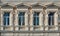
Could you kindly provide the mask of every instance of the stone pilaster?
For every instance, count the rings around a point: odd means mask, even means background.
[[[39,26],[40,26],[39,28],[42,32],[43,28],[43,16],[42,11],[39,15]]]
[[[28,11],[26,11],[25,14],[25,30],[28,31]]]
[[[32,31],[33,29],[32,25],[33,27],[33,16],[32,11],[33,13],[32,8],[33,7],[29,7],[28,9],[29,13],[28,14],[29,18],[28,16],[29,24],[28,22],[29,28],[29,30]]]
[[[0,13],[0,31],[1,29],[1,11]],[[0,7],[0,12],[1,10],[1,5]]]
[[[0,31],[1,29],[1,11],[0,13]],[[0,7],[0,12],[1,10],[1,5]]]
[[[1,26],[3,26],[3,12],[1,10]],[[1,27],[1,30],[3,30],[3,27]]]
[[[58,10],[54,15],[54,20],[55,30],[58,30],[58,16],[57,12],[58,14]]]
[[[45,18],[44,23],[45,27],[45,31],[48,31],[48,14],[46,10],[45,12]]]
[[[17,9],[15,5],[13,8],[13,27],[14,31],[17,30],[18,30],[17,24],[18,26],[17,19],[18,19],[17,16]]]
[[[10,15],[9,20],[10,18],[9,22],[10,20],[10,26],[9,24],[11,32],[13,29],[13,11],[10,12]]]

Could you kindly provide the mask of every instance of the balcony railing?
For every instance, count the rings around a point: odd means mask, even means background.
[[[27,26],[20,26],[18,25],[18,26],[0,26],[0,30],[3,30],[3,31],[5,30],[6,31],[7,30],[7,31],[14,31],[14,30],[9,30],[10,28],[16,29],[16,27],[18,27],[18,28],[25,28],[26,27],[28,28],[30,27],[31,28],[32,27],[33,29],[32,31],[34,31],[34,28],[39,28],[40,29],[41,27],[45,28],[48,27],[48,28],[56,28],[57,27],[59,28],[59,25],[53,25],[53,26],[49,26],[48,24],[47,26],[28,26],[28,25]],[[17,30],[17,31],[20,31],[20,30]],[[28,29],[27,31],[29,31]],[[49,31],[48,29],[47,31]],[[41,31],[41,30],[38,30]],[[15,27],[15,28],[14,27]],[[8,29],[8,30],[7,29]],[[25,31],[25,30],[24,30]],[[43,30],[42,30],[43,31]]]

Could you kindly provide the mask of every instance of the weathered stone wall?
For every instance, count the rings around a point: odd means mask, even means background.
[[[60,33],[1,33],[1,36],[60,36]]]
[[[3,26],[3,27],[0,27],[0,30],[3,31],[5,31],[3,28],[4,28],[3,24],[3,17],[4,11],[9,11],[10,13],[10,25],[9,25],[7,29],[6,27],[6,31],[7,31],[34,31],[33,27],[34,29],[33,22],[33,15],[34,11],[39,12],[40,12],[40,16],[39,14],[40,18],[39,16],[40,20],[39,18],[40,21],[38,21],[42,23],[38,23],[41,25],[37,26],[38,28],[37,27],[35,31],[40,31],[38,32],[43,31],[58,31],[59,28],[58,25],[59,27],[58,22],[59,24],[58,19],[58,10],[59,12],[58,7],[53,7],[57,5],[51,4],[52,5],[55,5],[50,7],[49,8],[50,4],[49,6],[48,4],[47,9],[45,6],[41,8],[38,7],[40,9],[34,8],[33,7],[29,9],[27,8],[26,7],[21,9],[20,7],[19,9],[15,7],[16,9],[11,8],[10,10],[10,8],[6,9],[2,8],[2,7],[1,5],[0,14],[0,25]],[[2,33],[2,32],[1,33],[0,32],[1,36],[59,36],[60,33],[4,33],[6,32]],[[24,28],[20,30],[19,30],[17,29],[19,28],[14,26],[18,26],[18,15],[19,11],[25,12],[25,26],[23,26]],[[53,25],[51,29],[49,29],[48,22],[48,14],[51,12],[55,12],[54,17],[55,18],[54,21],[54,27]],[[41,7],[41,5],[39,6]],[[7,3],[7,5],[8,5],[8,4]],[[10,6],[10,5],[9,4],[9,6]],[[13,5],[13,7],[14,7],[14,6]],[[30,7],[31,7],[31,6],[30,5]],[[45,7],[45,8],[44,9],[44,7]],[[51,7],[52,7],[52,8],[51,9]],[[13,15],[14,15],[14,16],[13,17]],[[29,15],[29,16],[28,17],[28,15]],[[14,19],[14,20],[13,21],[13,19]]]

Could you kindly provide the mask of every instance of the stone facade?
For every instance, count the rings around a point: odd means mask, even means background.
[[[0,36],[60,36],[60,24],[59,26],[60,22],[59,19],[60,13],[59,15],[60,11],[60,6],[56,4],[60,4],[58,3],[54,4],[56,3],[47,3],[49,4],[45,3],[44,2],[44,6],[43,4],[38,2],[39,3],[15,3],[13,4],[9,3],[5,3],[4,5],[4,2],[1,6],[0,4]],[[25,25],[23,26],[19,26],[18,23],[18,17],[19,11],[24,12],[25,12]],[[3,15],[5,11],[10,12],[10,18],[9,16],[10,20],[9,18],[10,22],[9,20],[10,24],[9,26],[4,26],[3,23]],[[39,15],[39,21],[40,19],[39,24],[38,26],[34,26],[33,23],[33,17],[34,11],[41,13]],[[54,25],[50,26],[48,24],[48,15],[50,12],[54,12]],[[20,30],[17,28],[22,27],[21,30]],[[4,27],[6,27],[5,29],[4,31]],[[33,28],[36,27],[36,29]]]

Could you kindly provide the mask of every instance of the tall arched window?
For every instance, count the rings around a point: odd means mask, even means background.
[[[50,25],[54,25],[54,13],[52,12],[51,11],[48,15],[48,24]]]
[[[4,12],[3,19],[3,24],[5,25],[9,25],[9,21],[10,13],[8,12]]]
[[[20,12],[18,15],[18,23],[20,26],[25,25],[25,15],[24,17],[25,13],[24,12]]]
[[[33,17],[33,25],[36,25],[34,26],[39,25],[39,13],[38,12],[34,12]]]

